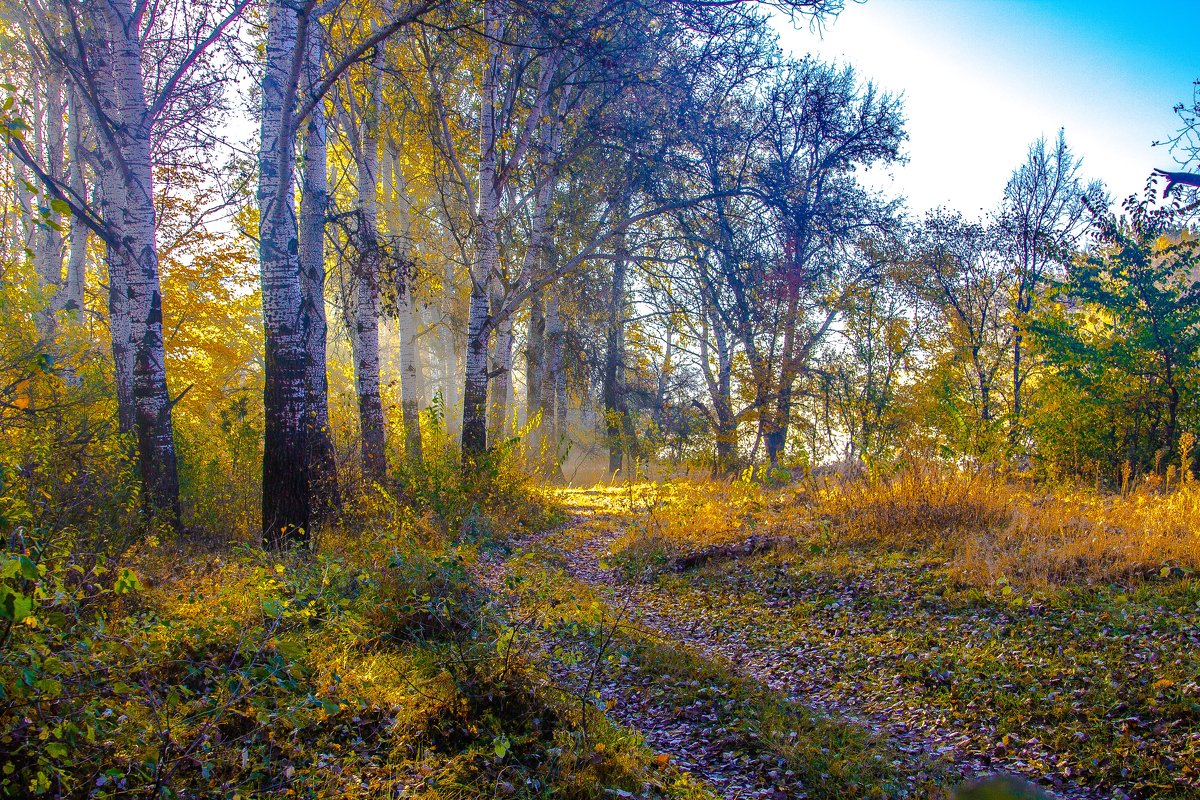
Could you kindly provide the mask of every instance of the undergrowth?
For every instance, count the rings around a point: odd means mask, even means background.
[[[97,528],[50,524],[9,499],[6,522],[15,545],[0,562],[0,796],[309,797],[602,797],[609,788],[650,786],[651,755],[613,729],[607,749],[586,736],[574,704],[535,680],[526,650],[513,646],[513,621],[474,575],[479,552],[537,525],[550,524],[558,513],[538,491],[496,469],[468,476],[455,475],[434,456],[427,472],[404,475],[395,493],[378,486],[345,497],[343,518],[322,528],[312,552],[267,553],[247,537],[177,541],[144,530],[106,540]]]

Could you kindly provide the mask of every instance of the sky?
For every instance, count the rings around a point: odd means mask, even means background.
[[[905,97],[909,163],[872,176],[872,181],[906,198],[916,213],[942,205],[975,217],[998,205],[1011,172],[1024,161],[1031,142],[1043,135],[1050,139],[1063,127],[1068,145],[1083,158],[1083,176],[1102,180],[1115,200],[1142,190],[1153,167],[1172,168],[1176,163],[1166,147],[1151,147],[1152,142],[1168,137],[1180,127],[1172,106],[1192,97],[1193,81],[1200,78],[1200,54],[1192,35],[1200,26],[1200,0],[900,0],[847,0],[845,9],[819,33],[803,25],[778,24],[783,48],[798,56],[808,53],[854,66],[861,77]]]

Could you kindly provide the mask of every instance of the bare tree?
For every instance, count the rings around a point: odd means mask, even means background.
[[[1013,268],[1012,390],[1010,428],[1013,445],[1019,442],[1023,413],[1023,386],[1029,370],[1023,359],[1024,334],[1032,308],[1049,270],[1068,261],[1088,226],[1084,197],[1101,193],[1099,184],[1083,185],[1080,175],[1081,162],[1069,149],[1061,129],[1052,145],[1040,138],[1030,145],[1026,162],[1015,170],[1006,187],[1003,204],[999,216],[999,224]]]

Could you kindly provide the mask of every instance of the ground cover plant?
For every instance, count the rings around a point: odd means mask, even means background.
[[[469,571],[480,548],[496,542],[447,537],[432,521],[402,514],[396,521],[377,503],[355,523],[372,522],[370,538],[329,529],[315,553],[265,553],[258,545],[184,546],[151,538],[113,557],[102,555],[87,565],[35,543],[4,561],[6,619],[0,663],[3,753],[0,789],[6,796],[250,796],[377,797],[401,791],[430,796],[602,796],[599,787],[661,787],[651,794],[670,795],[653,754],[609,725],[583,739],[573,707],[537,687],[526,653],[506,645],[506,614]],[[512,519],[488,518],[500,529]]]
[[[1191,507],[1190,486],[1169,497],[1142,491],[1126,498],[1081,495],[1053,507],[1020,484],[924,467],[915,475],[777,491],[690,485],[677,487],[659,507],[634,512],[608,558],[625,580],[646,583],[637,600],[668,618],[691,620],[691,635],[733,660],[764,659],[766,673],[813,702],[915,727],[988,764],[1025,773],[1050,785],[1081,785],[1137,797],[1188,797],[1197,789],[1198,662],[1195,657],[1200,618],[1200,585],[1195,572],[1196,535],[1179,511]],[[689,497],[696,493],[729,497],[732,509],[754,508],[742,536],[763,530],[792,531],[792,546],[768,552],[715,559],[683,572],[670,569],[681,551],[706,545],[690,528]],[[1041,537],[1076,542],[1068,561],[1056,561]],[[670,541],[673,548],[647,559],[646,530],[656,542]]]

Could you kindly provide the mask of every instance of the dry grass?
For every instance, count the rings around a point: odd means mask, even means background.
[[[958,578],[974,584],[993,584],[1001,578],[1027,583],[1056,585],[1128,580],[1200,569],[1200,486],[1193,480],[1166,494],[1154,483],[1147,483],[1123,495],[1103,495],[1090,490],[1060,488],[1048,493],[989,473],[970,473],[939,466],[919,465],[890,478],[829,484],[810,493],[811,509],[827,518],[831,535],[849,544],[878,543],[914,549],[929,545],[946,551]]]
[[[751,536],[794,536],[800,543],[835,551],[870,546],[939,551],[948,558],[956,579],[972,585],[991,586],[1001,579],[1033,585],[1064,585],[1134,581],[1148,577],[1170,577],[1200,571],[1200,483],[1190,479],[1166,493],[1159,482],[1149,481],[1116,496],[1087,489],[1064,487],[1048,489],[987,472],[972,472],[935,464],[919,464],[887,477],[808,482],[776,491],[743,482],[678,482],[589,490],[603,494],[601,505],[627,517],[626,534],[614,543],[613,552],[634,571],[666,564],[680,555],[742,541]]]

